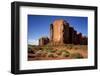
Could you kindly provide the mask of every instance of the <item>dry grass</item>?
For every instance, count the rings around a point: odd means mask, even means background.
[[[50,45],[46,46],[41,46],[43,47],[37,46],[32,46],[30,47],[29,45],[28,52],[28,60],[50,60],[65,59],[77,59],[82,58],[80,59],[85,58],[89,57],[88,56],[87,45],[79,45],[67,44],[69,45],[64,45],[60,46],[62,45],[58,46],[48,46]],[[32,56],[33,53],[33,58]],[[31,53],[31,57],[30,55]]]

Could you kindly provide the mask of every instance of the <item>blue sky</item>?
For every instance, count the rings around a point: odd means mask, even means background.
[[[81,32],[83,36],[87,36],[88,34],[87,30],[88,32],[88,17],[84,17],[70,16],[55,16],[41,15],[28,15],[28,44],[38,45],[38,39],[42,36],[48,36],[49,38],[50,32],[50,24],[53,23],[54,20],[59,19],[63,19],[67,21],[70,25],[70,26],[74,27],[75,30],[77,30],[77,32]]]

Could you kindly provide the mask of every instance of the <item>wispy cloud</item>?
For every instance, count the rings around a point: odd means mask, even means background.
[[[29,40],[28,39],[28,44],[34,45],[38,45],[39,44],[38,40],[33,40],[35,39],[31,40],[33,39]]]

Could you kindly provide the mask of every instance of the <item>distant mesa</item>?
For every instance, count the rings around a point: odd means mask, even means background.
[[[41,37],[39,40],[39,44],[40,46],[45,45],[49,43],[49,38],[47,37]]]
[[[41,37],[39,40],[39,45],[41,46],[49,44],[51,45],[55,45],[70,44],[76,44],[83,45],[87,45],[87,40],[88,40],[86,36],[82,36],[82,33],[77,33],[77,31],[72,27],[70,27],[70,24],[66,21],[62,19],[57,19],[59,20],[55,20],[50,26],[50,38],[46,37]]]

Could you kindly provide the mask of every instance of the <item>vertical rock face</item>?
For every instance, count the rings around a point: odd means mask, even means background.
[[[61,19],[57,20],[56,19],[53,23],[52,25],[51,23],[50,32],[50,37],[52,42],[55,43],[68,43],[69,39],[68,41],[69,35],[69,24],[63,20]]]
[[[81,43],[82,39],[82,33],[78,33],[77,36],[77,44],[82,44],[82,41]]]
[[[45,45],[49,43],[49,38],[47,37],[41,37],[39,40],[39,45],[41,46]]]
[[[87,45],[87,37],[83,37],[82,34],[83,33],[77,33],[77,32],[74,28],[69,26],[69,23],[62,19],[58,19],[60,20],[55,20],[50,26],[50,39],[47,37],[43,37],[39,39],[39,44],[40,46],[45,45],[49,43],[53,45],[68,44],[74,44]]]
[[[53,40],[53,24],[51,24],[50,27],[50,42],[54,41]]]
[[[84,45],[87,45],[88,44],[88,40],[87,37],[83,36],[85,37],[82,37],[81,43]]]
[[[60,20],[56,20],[53,22],[54,23],[50,25],[50,40],[53,44],[57,45],[55,44],[82,44],[86,45],[87,43],[87,37],[83,37],[81,33],[77,33],[76,29],[75,31],[74,28],[69,26],[69,23],[62,19],[58,19]]]

